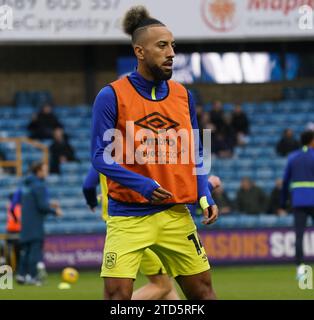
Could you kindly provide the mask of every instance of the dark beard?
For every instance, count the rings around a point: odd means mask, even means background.
[[[156,65],[152,65],[154,66],[148,66],[149,69],[153,77],[155,82],[157,82],[171,79],[172,75],[172,71],[168,73],[166,73],[160,68]]]

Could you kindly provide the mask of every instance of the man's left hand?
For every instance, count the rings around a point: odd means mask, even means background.
[[[214,223],[217,220],[218,216],[218,209],[217,205],[211,205],[203,210],[203,214],[204,218],[202,221],[202,223],[206,225]]]

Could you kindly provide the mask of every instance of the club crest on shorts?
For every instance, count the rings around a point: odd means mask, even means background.
[[[106,252],[105,259],[105,264],[106,268],[111,269],[116,265],[117,255],[115,252],[108,252],[107,254]]]
[[[203,261],[206,262],[208,261],[208,258],[206,254],[205,253],[202,257]]]

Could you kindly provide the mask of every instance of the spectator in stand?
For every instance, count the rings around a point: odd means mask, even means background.
[[[62,126],[57,118],[54,114],[52,110],[52,108],[50,104],[45,104],[41,109],[39,113],[37,114],[33,114],[32,119],[27,128],[30,133],[30,137],[34,139],[52,139],[53,135],[53,130],[57,128],[63,127]]]
[[[279,142],[277,143],[276,150],[278,154],[279,155],[283,157],[287,156],[290,152],[297,150],[300,146],[299,142],[294,138],[294,134],[292,129],[288,128],[286,129],[285,129]]]
[[[241,105],[237,104],[236,104],[232,113],[232,115],[231,124],[234,129],[236,133],[237,139],[237,144],[241,145],[246,144],[247,140],[247,137],[249,133],[249,121],[246,114],[245,113],[242,109]]]
[[[222,186],[220,186],[214,190],[212,195],[215,202],[219,208],[220,214],[227,214],[232,212],[233,205],[227,194]]]
[[[77,161],[74,151],[72,147],[67,140],[67,139],[62,128],[56,128],[53,133],[53,141],[50,147],[50,172],[59,174],[60,172],[60,164],[63,163],[73,161]]]
[[[212,140],[212,152],[218,156],[216,157],[223,158],[231,158],[233,155],[233,149],[234,147],[232,139],[224,134],[224,133],[220,131],[214,134]]]
[[[214,134],[216,128],[215,127],[211,122],[210,118],[210,114],[208,112],[204,112],[203,106],[199,105],[197,106],[196,107],[196,111],[199,127],[200,132],[201,136],[201,141],[203,144],[203,129],[209,129],[213,132],[211,133]]]
[[[228,113],[223,116],[223,125],[221,129],[219,131],[223,133],[233,147],[235,147],[237,144],[237,137],[236,132],[234,129],[232,125],[232,119],[230,113]]]
[[[248,135],[249,133],[249,122],[246,114],[245,113],[242,109],[241,105],[237,104],[236,104],[232,113],[232,125],[234,129],[237,133],[241,133],[245,135]]]
[[[224,114],[222,102],[217,100],[217,101],[214,102],[212,108],[210,112],[210,120],[215,126],[218,131],[223,127],[224,123]]]
[[[249,177],[242,178],[240,187],[237,193],[236,201],[237,211],[248,214],[257,214],[265,212],[266,208],[265,203],[267,206],[267,197],[263,190],[257,186],[252,182]]]
[[[281,201],[280,203],[281,198],[282,184],[282,179],[277,179],[275,183],[275,186],[272,191],[270,197],[269,202],[268,213],[275,214],[281,216],[286,215],[287,213],[287,211],[281,208]]]

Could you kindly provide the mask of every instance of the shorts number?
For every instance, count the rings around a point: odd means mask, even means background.
[[[201,248],[202,248],[202,244],[198,236],[197,239],[194,233],[192,235],[191,233],[188,237],[187,236],[188,240],[192,240],[194,244],[198,255],[200,255],[202,253]]]

